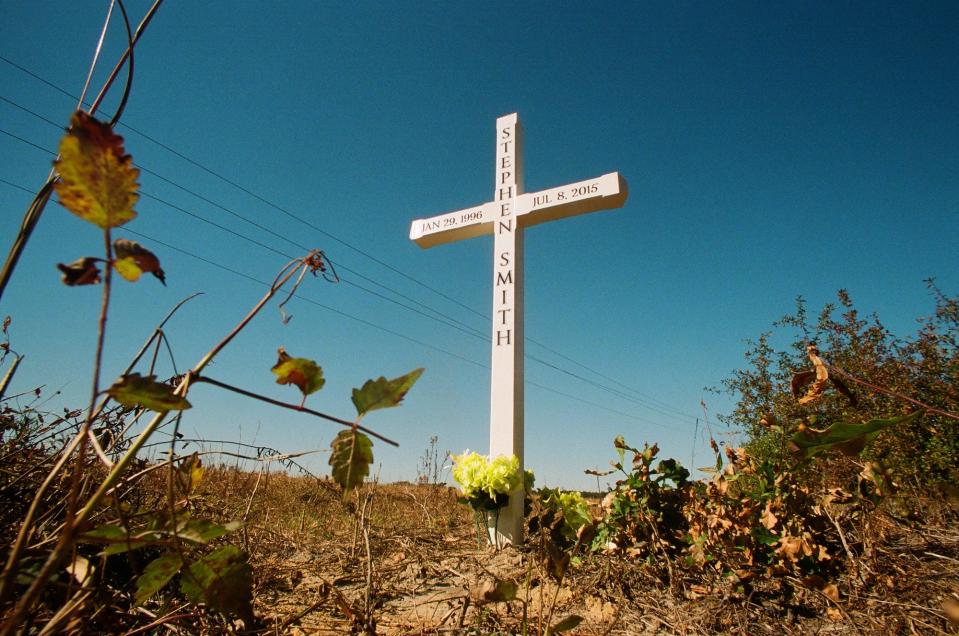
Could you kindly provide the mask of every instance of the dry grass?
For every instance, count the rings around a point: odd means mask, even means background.
[[[642,563],[621,555],[591,554],[572,567],[560,588],[541,571],[539,555],[531,548],[494,551],[477,547],[473,514],[448,487],[410,484],[366,485],[345,500],[333,482],[278,472],[247,472],[231,467],[208,467],[189,504],[193,515],[219,521],[246,520],[243,527],[223,539],[246,550],[254,570],[254,609],[267,634],[338,634],[362,632],[384,634],[541,634],[553,599],[552,623],[572,614],[584,618],[573,634],[959,634],[946,617],[943,602],[952,595],[959,601],[959,515],[940,501],[907,499],[888,502],[844,534],[849,550],[838,584],[838,601],[793,579],[760,578],[742,590],[721,577],[673,563],[673,584]],[[122,566],[110,584],[113,604],[93,605],[63,629],[77,633],[223,633],[240,631],[235,625],[199,611],[176,596],[152,599],[133,613],[123,614],[137,569],[122,578]],[[32,484],[43,477],[48,457],[10,454],[1,469],[5,542],[9,545]],[[143,509],[162,507],[167,490],[164,470],[144,477],[125,498]],[[516,602],[486,602],[484,592],[494,580],[512,580],[519,588]],[[42,544],[44,533],[55,532],[60,493],[51,491],[34,545]],[[57,611],[54,587],[42,613]]]
[[[376,486],[369,515],[369,540],[374,574],[368,582],[365,550],[354,512],[373,487],[367,486],[344,502],[335,486],[326,481],[275,473],[262,478],[253,498],[244,539],[256,571],[256,611],[272,624],[274,633],[333,634],[350,632],[350,611],[362,611],[368,589],[377,634],[513,633],[536,633],[556,589],[541,573],[532,550],[478,550],[472,514],[448,487],[404,484]],[[928,509],[913,505],[910,520],[879,511],[870,515],[858,533],[846,538],[854,555],[839,582],[839,602],[794,580],[764,580],[743,591],[688,570],[671,587],[640,564],[612,555],[592,554],[572,569],[557,595],[553,621],[573,613],[585,619],[571,634],[879,634],[957,634],[943,614],[942,603],[949,595],[959,593],[959,535],[954,514],[930,501]],[[243,518],[258,475],[223,468],[210,473],[197,504],[232,519]],[[529,600],[525,622],[522,602],[482,604],[482,586],[495,579],[511,579],[520,586],[518,597]]]

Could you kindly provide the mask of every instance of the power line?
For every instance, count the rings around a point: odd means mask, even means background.
[[[119,125],[148,140],[194,166],[256,199],[340,243],[354,251],[404,277],[422,287],[474,314],[488,321],[489,317],[475,309],[426,284],[316,226],[295,215],[281,206],[261,196],[151,136],[121,121]],[[645,402],[656,404],[661,408],[689,420],[695,420],[696,416],[685,412],[652,396],[639,391],[558,351],[528,336],[527,341],[603,379],[613,383]],[[1,60],[75,101],[78,97],[22,66],[0,55]],[[386,287],[371,279],[364,277],[368,281],[379,286]],[[21,109],[31,112],[23,107],[5,100]],[[58,127],[56,123],[40,117]],[[430,312],[436,310],[429,307]]]
[[[303,301],[327,310],[344,317],[389,334],[479,367],[488,370],[490,366],[420,340],[316,301],[298,292],[293,296]],[[234,269],[142,233],[135,231],[124,226],[117,229],[140,237],[154,243],[196,259],[227,272],[270,288],[271,284]],[[590,401],[536,382],[525,382],[529,385],[605,411],[650,425],[670,430],[666,425],[614,409],[602,404]],[[19,188],[28,192],[25,188]]]
[[[472,336],[485,340],[484,336],[477,330],[454,318],[358,272],[337,261],[328,259],[339,270],[346,271],[404,299],[426,310],[418,309],[372,290],[346,278],[341,277],[342,282],[388,302]],[[268,234],[285,241],[305,252],[311,251],[309,247],[280,234],[238,213],[167,178],[137,162],[136,167],[143,172],[153,176],[201,200],[222,210]],[[254,239],[163,199],[141,189],[140,194],[170,208],[267,250],[290,259],[294,257]],[[0,128],[0,132],[55,157],[56,153]],[[54,122],[1,96],[0,100],[7,102],[59,128]]]
[[[329,232],[313,224],[276,203],[267,199],[212,169],[200,163],[149,135],[121,121],[118,124],[164,149],[201,170],[243,192],[257,200],[357,253],[362,255],[383,267],[397,274],[455,304],[486,319],[485,315],[440,291],[424,283],[376,257]],[[65,95],[74,99],[79,99],[69,92],[5,57],[0,55],[1,60]]]
[[[574,372],[527,353],[525,357],[539,364],[607,392],[624,400],[638,404],[661,415],[675,419],[677,416],[656,405],[632,396],[626,393],[594,381]],[[217,223],[177,205],[160,198],[141,189],[141,194],[146,197],[257,246],[290,260],[295,257]],[[450,322],[441,319],[348,280],[343,281],[376,297],[399,306],[407,310],[450,327],[475,338],[485,341],[486,337],[474,329],[454,319],[447,317]],[[0,133],[6,134],[50,155],[56,155],[51,151],[0,128]],[[531,385],[538,386],[552,392],[565,395],[557,390],[530,382]],[[305,251],[310,251],[306,247],[298,244],[294,241],[288,241]],[[231,214],[244,220],[248,220],[234,211],[228,210]],[[157,177],[157,172],[144,170],[142,165],[137,164],[139,168]],[[202,199],[227,210],[226,208],[201,196]],[[268,232],[273,235],[286,238],[272,231]],[[168,179],[161,177],[165,182],[174,183]],[[191,193],[188,189],[178,186],[182,190]],[[255,221],[250,224],[260,227]]]
[[[630,393],[623,392],[587,378],[530,354],[525,355],[531,360],[626,400],[636,403],[662,415],[676,419],[693,417],[663,402],[645,396],[623,384],[529,338],[533,343],[597,375],[626,388]],[[343,281],[374,296],[482,340],[487,339],[484,335],[464,323],[340,264],[333,263],[338,267],[354,274],[421,307],[437,314],[441,319],[348,280]],[[139,164],[141,170],[171,185],[252,225],[258,229],[287,242],[305,251],[309,248],[258,223]],[[292,256],[187,210],[143,191],[145,196],[267,250],[291,259]],[[11,100],[0,96],[3,101],[32,115],[59,129],[59,124]],[[40,146],[7,131],[0,131],[43,152],[56,154]],[[182,155],[151,138],[145,137],[180,156]],[[364,252],[348,245],[353,249],[379,262]],[[212,174],[219,176],[212,171],[196,164]],[[240,186],[236,186],[245,192],[250,192]],[[259,200],[265,200],[253,194]],[[322,233],[328,233],[313,227]],[[228,180],[224,179],[227,183],[234,184]],[[631,393],[641,396],[636,398]]]
[[[410,336],[324,304],[297,292],[294,296],[298,299],[369,327],[484,369],[489,370],[490,366]],[[180,253],[231,274],[266,287],[271,284],[240,271],[138,231],[122,226],[116,230],[137,236],[150,242]],[[527,381],[527,385],[630,419],[649,425],[671,430],[669,426],[628,413],[611,408],[606,405],[588,400],[537,382]],[[0,178],[0,182],[29,194],[34,194],[31,190],[21,185]]]

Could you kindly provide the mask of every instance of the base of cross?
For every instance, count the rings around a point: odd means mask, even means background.
[[[522,545],[524,535],[523,531],[524,517],[525,491],[522,486],[510,495],[508,504],[499,510],[497,514],[489,516],[487,520],[488,526],[488,536],[490,545],[500,548],[510,545],[517,546]]]

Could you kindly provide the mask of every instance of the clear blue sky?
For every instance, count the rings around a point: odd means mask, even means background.
[[[330,309],[294,300],[288,326],[272,306],[217,360],[210,376],[296,402],[296,390],[272,383],[277,346],[320,362],[329,382],[307,405],[351,418],[350,389],[368,378],[427,367],[402,408],[370,414],[364,423],[401,442],[400,449],[374,446],[384,479],[411,479],[431,434],[443,450],[488,449],[489,342],[423,316],[435,310],[484,335],[489,329],[492,240],[487,237],[422,250],[407,239],[410,220],[486,202],[492,194],[495,117],[517,111],[524,125],[526,185],[531,192],[618,170],[629,180],[631,196],[624,208],[533,227],[526,234],[526,324],[529,355],[619,392],[620,396],[533,360],[527,361],[526,462],[545,484],[589,488],[583,469],[606,466],[617,434],[637,445],[658,440],[664,455],[708,465],[706,441],[693,435],[704,397],[712,420],[732,402],[705,392],[742,364],[745,339],[755,338],[803,295],[816,310],[844,286],[864,311],[876,311],[897,334],[913,333],[916,318],[933,310],[922,280],[934,275],[947,293],[959,293],[959,64],[959,5],[952,3],[573,3],[165,2],[136,50],[136,77],[123,122],[310,223],[302,224],[121,126],[134,161],[208,201],[144,172],[141,190],[289,255],[319,246],[341,265],[342,278],[414,307],[413,312],[350,285],[309,281],[302,294]],[[108,329],[105,380],[115,376],[162,315],[185,295],[205,291],[170,323],[168,331],[181,370],[195,363],[260,297],[264,287],[158,243],[167,243],[261,280],[270,280],[286,258],[144,196],[130,228],[161,257],[169,285],[118,282]],[[13,315],[12,346],[26,356],[13,391],[44,384],[49,408],[86,404],[101,290],[62,287],[54,264],[101,252],[99,232],[51,203],[0,305],[0,313]],[[10,102],[66,126],[74,100],[10,64],[14,63],[72,94],[80,92],[107,3],[0,1],[0,128],[52,151],[62,132]],[[259,443],[288,452],[326,447],[337,429],[317,420],[200,386],[192,392],[186,434]],[[41,185],[52,156],[0,133],[0,179],[29,188]],[[32,196],[0,182],[4,255]],[[102,82],[125,40],[116,22],[96,77]],[[131,18],[138,22],[149,3],[130,0]],[[280,238],[244,222],[224,208],[268,228]],[[325,470],[326,454],[304,461]]]

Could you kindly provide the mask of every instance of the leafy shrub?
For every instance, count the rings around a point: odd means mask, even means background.
[[[654,469],[653,463],[658,453],[658,446],[645,444],[641,451],[626,444],[621,435],[613,442],[620,459],[612,464],[614,468],[625,476],[606,497],[602,505],[605,515],[599,524],[592,545],[593,549],[626,549],[631,555],[644,557],[649,562],[660,556],[669,559],[683,548],[687,525],[683,512],[683,506],[693,486],[688,480],[689,472],[673,459],[661,460]],[[632,452],[631,469],[627,471],[624,464],[626,451]]]
[[[880,434],[864,453],[865,459],[882,463],[902,484],[921,489],[929,485],[956,483],[959,478],[959,338],[959,299],[945,295],[930,279],[926,283],[935,303],[933,315],[919,319],[919,330],[908,339],[894,336],[875,315],[862,317],[845,289],[838,292],[838,305],[826,304],[815,321],[811,321],[805,301],[798,297],[795,312],[773,323],[778,335],[791,335],[792,344],[784,350],[772,346],[774,331],[761,334],[745,353],[747,365],[723,382],[723,389],[737,398],[734,410],[720,420],[746,434],[749,453],[781,466],[789,454],[774,426],[780,422],[807,421],[814,415],[821,422],[848,422],[854,425],[904,414],[919,408],[925,411],[924,417],[906,420]],[[808,366],[807,347],[817,342],[832,376],[842,378],[856,398],[855,404],[835,393],[819,401],[812,410],[796,401],[791,387],[796,372]]]

